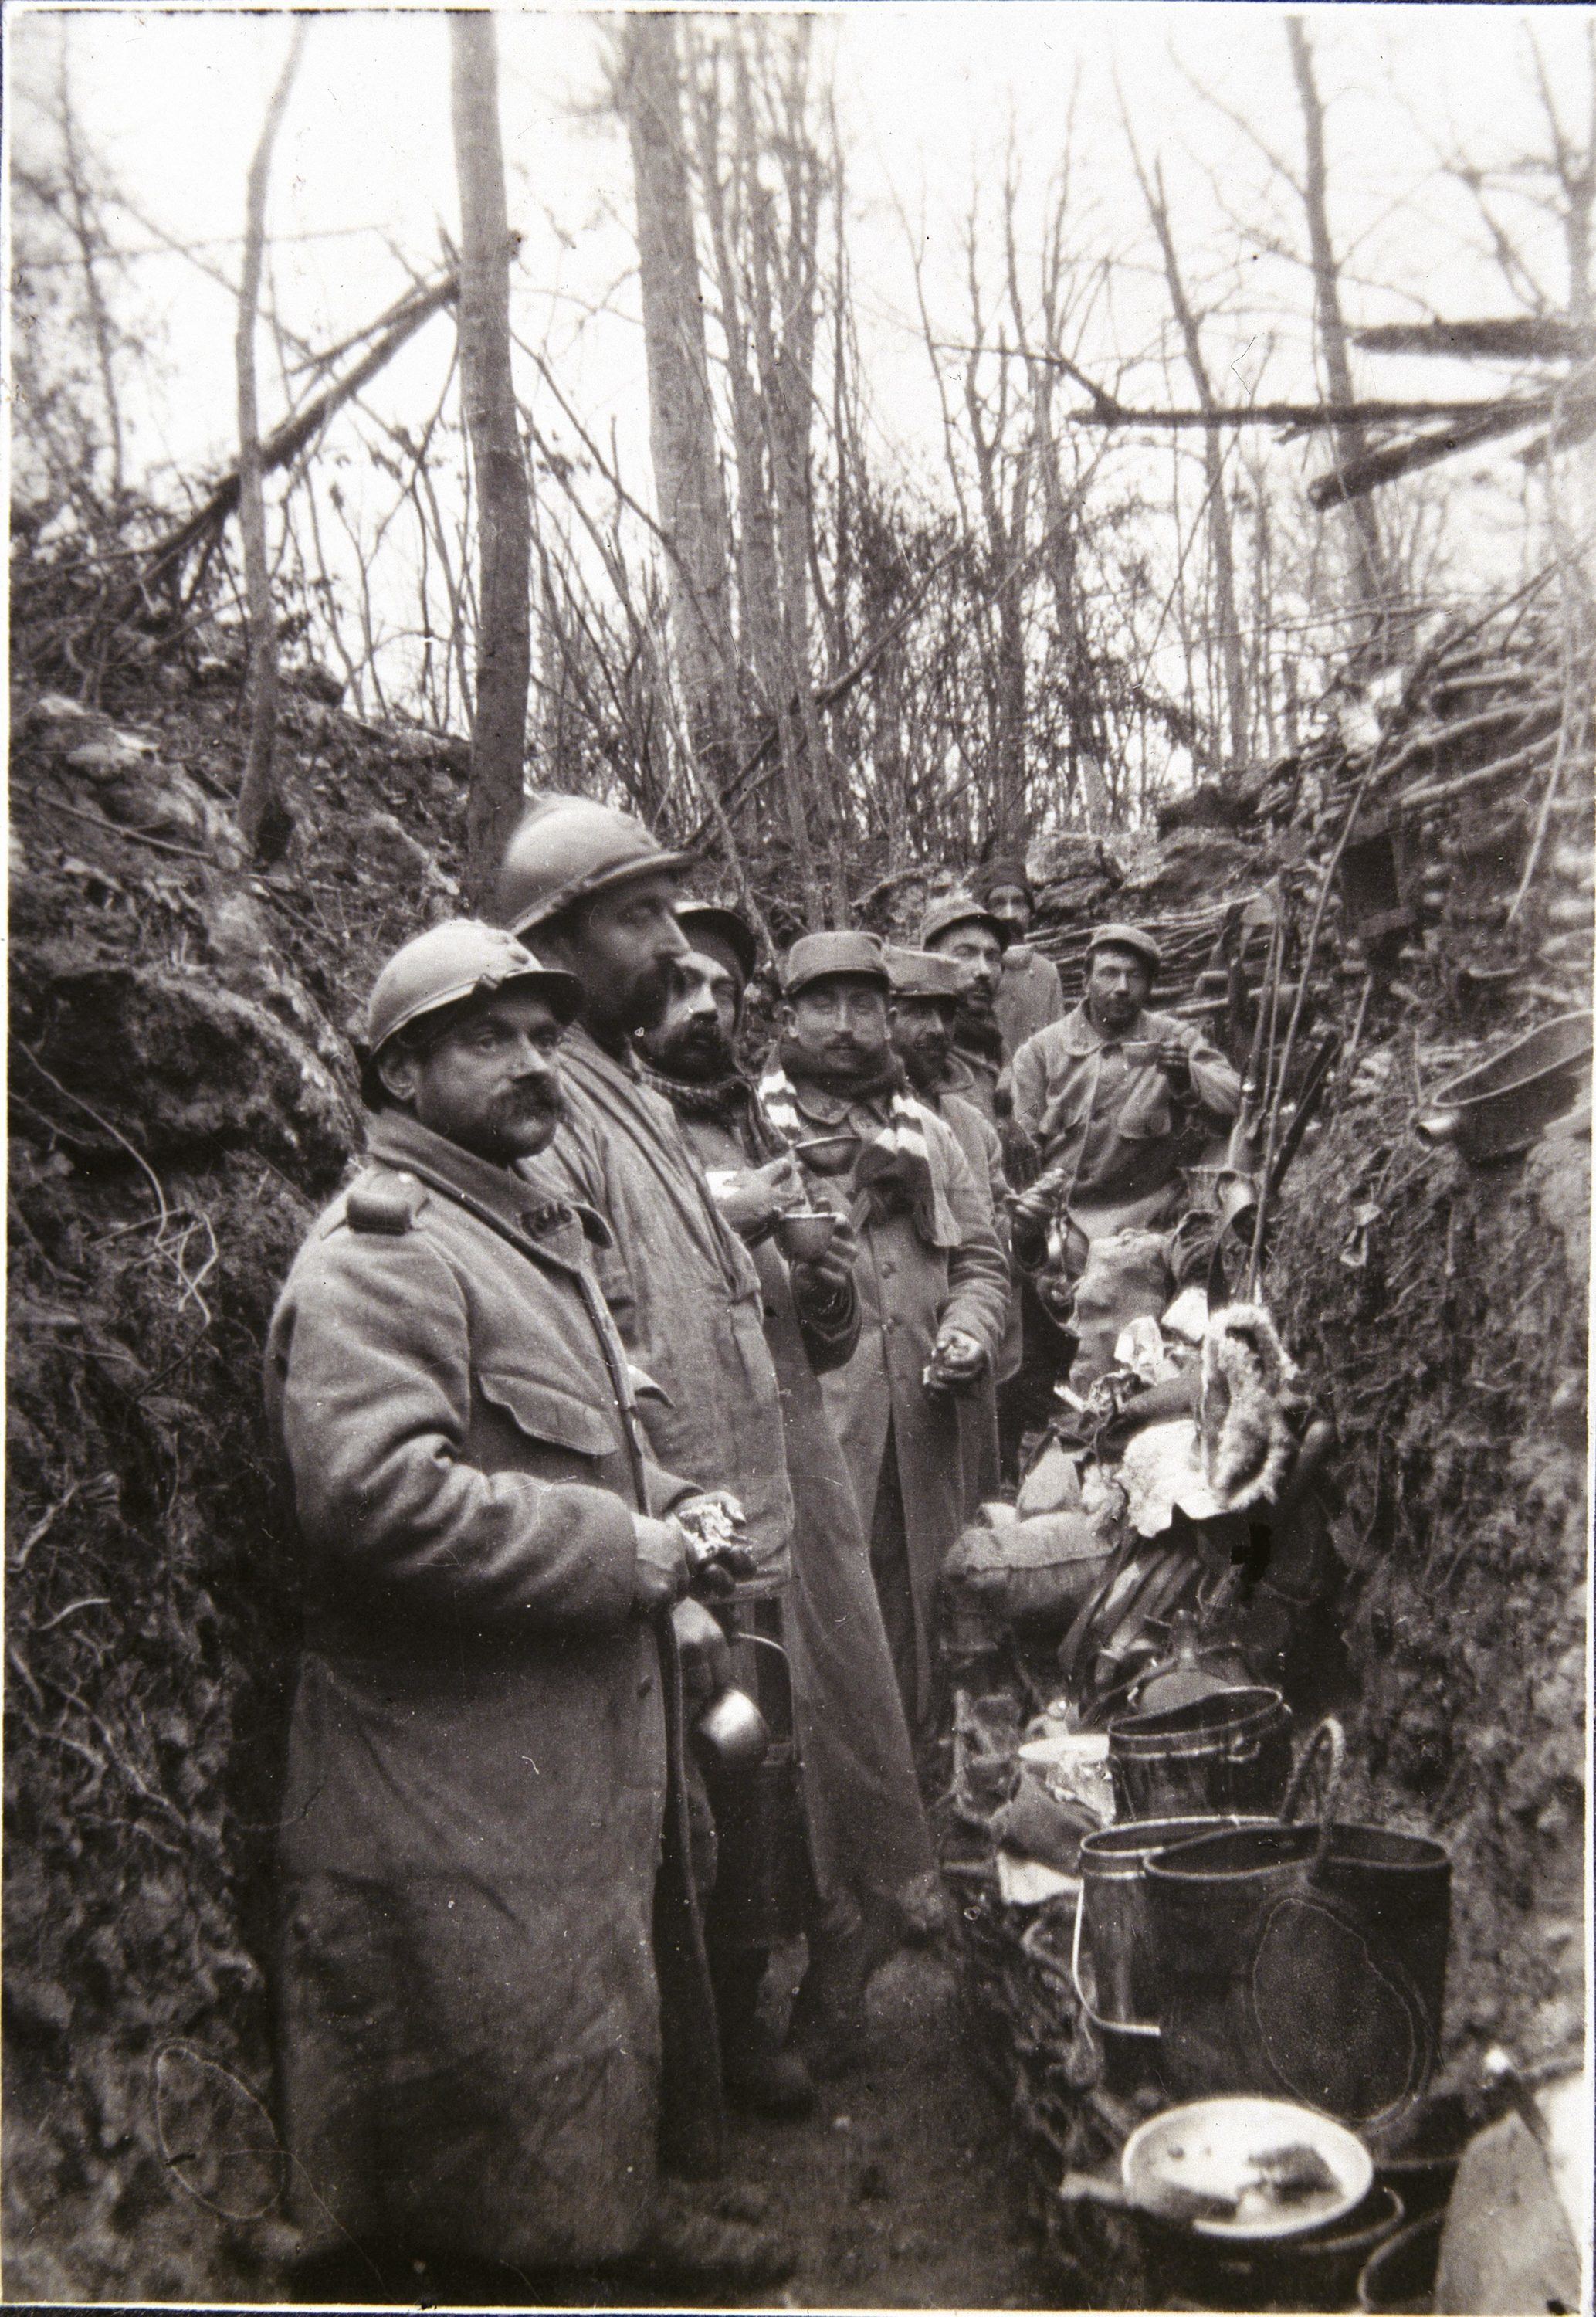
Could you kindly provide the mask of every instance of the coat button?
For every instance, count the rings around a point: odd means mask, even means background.
[[[884,1259],[879,1263],[878,1269],[883,1276],[893,1276],[896,1270],[896,1264],[890,1259]]]
[[[640,1699],[651,1695],[654,1686],[653,1675],[646,1674],[640,1679],[638,1686],[638,1695]]]

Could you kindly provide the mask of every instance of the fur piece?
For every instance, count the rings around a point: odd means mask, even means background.
[[[1279,1400],[1283,1389],[1297,1372],[1266,1310],[1258,1305],[1235,1304],[1217,1311],[1210,1320],[1203,1343],[1197,1415],[1202,1470],[1216,1497],[1232,1511],[1274,1498],[1290,1463],[1294,1443]]]

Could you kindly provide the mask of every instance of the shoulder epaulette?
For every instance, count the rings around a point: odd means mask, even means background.
[[[345,1217],[351,1229],[362,1232],[400,1237],[413,1229],[426,1195],[420,1184],[409,1174],[385,1174],[360,1178],[350,1189],[345,1197]]]

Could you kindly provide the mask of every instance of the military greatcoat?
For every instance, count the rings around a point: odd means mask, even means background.
[[[954,1393],[928,1390],[923,1379],[941,1326],[963,1328],[995,1360],[1003,1338],[1009,1303],[1009,1269],[992,1221],[989,1186],[978,1183],[952,1132],[935,1113],[917,1104],[933,1186],[928,1212],[879,1212],[872,1193],[854,1197],[851,1175],[832,1178],[819,1186],[855,1217],[861,1240],[856,1275],[864,1311],[860,1343],[851,1360],[822,1379],[826,1406],[851,1472],[861,1514],[870,1527],[889,1459],[899,1498],[908,1581],[906,1631],[887,1618],[912,1724],[923,1730],[932,1704],[932,1660],[936,1589],[941,1566],[961,1526],[967,1495],[965,1453]],[[814,1132],[875,1132],[888,1114],[884,1101],[854,1102],[798,1082],[797,1105]]]
[[[793,1515],[777,1381],[764,1331],[764,1303],[758,1274],[744,1245],[721,1217],[673,1111],[629,1066],[607,1053],[579,1026],[567,1033],[561,1060],[571,1110],[547,1157],[577,1195],[606,1219],[612,1243],[597,1257],[599,1275],[626,1346],[658,1390],[642,1395],[642,1417],[655,1454],[671,1469],[692,1473],[704,1488],[727,1488],[743,1502],[762,1584],[777,1589],[790,1577]]]
[[[655,2190],[663,2026],[654,1936],[699,2039],[715,2036],[682,1853],[679,1690],[668,1617],[647,1621],[636,1608],[636,1509],[662,1511],[690,1490],[647,1461],[635,1426],[624,1356],[586,1263],[583,1219],[552,1185],[489,1166],[395,1111],[376,1121],[366,1173],[321,1218],[295,1262],[272,1321],[265,1368],[269,1415],[286,1467],[305,1564],[307,1624],[281,1820],[280,2076],[297,2212],[312,2251],[372,2238],[531,2268],[614,2258],[639,2241]]]

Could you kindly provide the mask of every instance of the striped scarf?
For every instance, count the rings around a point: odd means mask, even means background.
[[[928,1111],[912,1096],[896,1089],[890,1096],[887,1118],[873,1135],[865,1138],[852,1170],[855,1194],[869,1196],[873,1211],[881,1218],[896,1210],[908,1209],[925,1235],[934,1238],[935,1187],[924,1130]],[[781,1062],[772,1060],[759,1083],[759,1096],[767,1117],[778,1132],[793,1142],[816,1138],[818,1129],[799,1112],[795,1087]]]
[[[788,1144],[764,1114],[753,1082],[736,1072],[710,1082],[686,1081],[669,1076],[642,1061],[639,1069],[644,1083],[668,1101],[679,1118],[716,1124],[739,1142],[753,1165],[762,1165],[782,1155]]]

